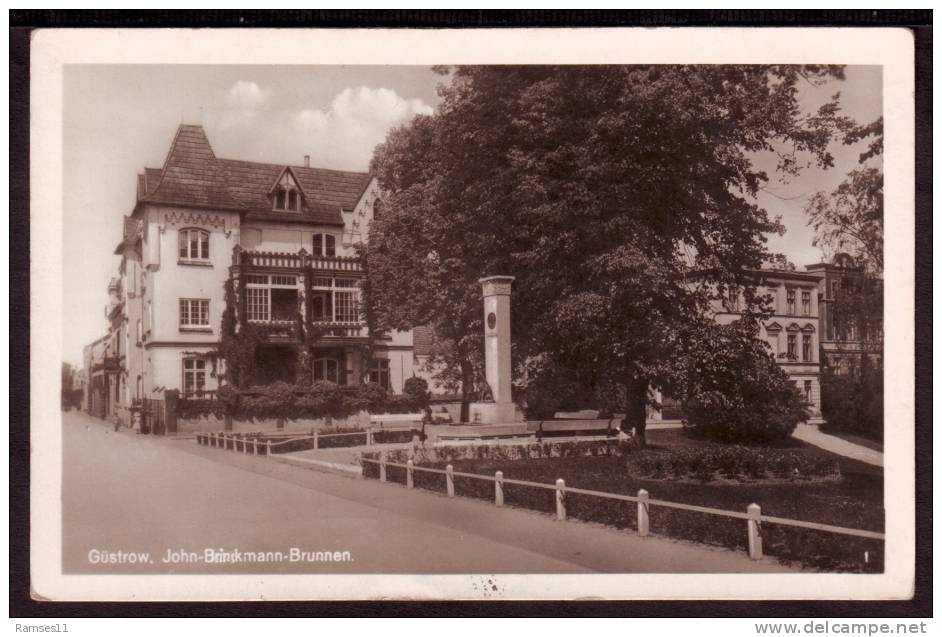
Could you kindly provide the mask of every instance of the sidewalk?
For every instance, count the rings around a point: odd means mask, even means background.
[[[821,432],[817,425],[799,424],[792,435],[797,439],[830,452],[876,466],[882,467],[884,463],[883,453],[850,442],[841,438]]]

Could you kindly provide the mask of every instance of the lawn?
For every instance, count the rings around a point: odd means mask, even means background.
[[[648,432],[649,447],[625,457],[582,457],[550,458],[508,462],[483,459],[455,460],[454,471],[490,475],[500,469],[505,477],[550,484],[563,477],[567,486],[635,496],[640,488],[646,489],[652,498],[743,512],[750,503],[758,503],[767,515],[882,532],[884,524],[882,469],[826,452],[796,440],[787,440],[774,447],[839,464],[841,475],[839,479],[730,480],[654,479],[638,476],[636,454],[665,455],[685,448],[710,446],[705,442],[689,439],[679,429]],[[882,541],[767,524],[762,529],[765,552],[787,562],[825,571],[882,572]],[[746,543],[745,524],[743,520],[652,506],[650,516],[651,533],[744,550]],[[628,529],[636,529],[636,505],[577,494],[567,494],[567,514],[572,517]],[[507,484],[504,491],[507,504],[548,512],[554,511],[554,492]],[[461,477],[455,479],[456,495],[493,500],[493,483]],[[415,472],[416,487],[443,491],[443,476]],[[401,471],[389,470],[389,480],[404,481]]]

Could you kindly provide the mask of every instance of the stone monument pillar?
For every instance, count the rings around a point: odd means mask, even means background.
[[[478,280],[482,284],[484,307],[485,358],[486,379],[492,393],[493,402],[481,402],[473,403],[470,410],[472,422],[487,424],[512,423],[517,421],[516,408],[511,396],[511,342],[510,319],[510,299],[511,287],[514,277],[508,276],[492,276]]]

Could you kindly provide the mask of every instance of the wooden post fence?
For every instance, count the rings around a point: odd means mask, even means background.
[[[556,480],[556,514],[557,520],[563,521],[566,519],[565,496],[565,482],[562,478]]]
[[[448,464],[445,469],[446,481],[446,486],[447,496],[452,499],[455,495],[453,468],[452,464]]]
[[[761,560],[763,555],[762,541],[760,525],[761,519],[761,508],[757,503],[752,503],[747,508],[747,514],[749,517],[747,521],[748,541],[748,547],[749,557],[754,560]]]
[[[407,488],[411,489],[414,488],[414,462],[410,459],[407,463],[407,467],[406,471],[407,475]]]
[[[381,450],[379,458],[379,473],[381,482],[386,482],[387,480],[386,469],[386,452]]]
[[[266,440],[266,456],[271,456],[271,440],[269,439],[270,440]]]
[[[639,536],[644,537],[649,534],[649,493],[644,489],[640,489],[638,492],[637,515],[637,528]]]
[[[495,474],[495,505],[498,507],[504,507],[503,475],[503,472],[499,470]]]

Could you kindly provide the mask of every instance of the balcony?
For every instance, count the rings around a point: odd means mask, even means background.
[[[309,267],[318,272],[325,272],[351,274],[363,274],[361,263],[357,257],[332,256],[333,257],[313,256],[303,249],[296,253],[257,251],[244,251],[237,245],[233,253],[233,265],[253,269],[272,271],[290,271],[298,273]]]

